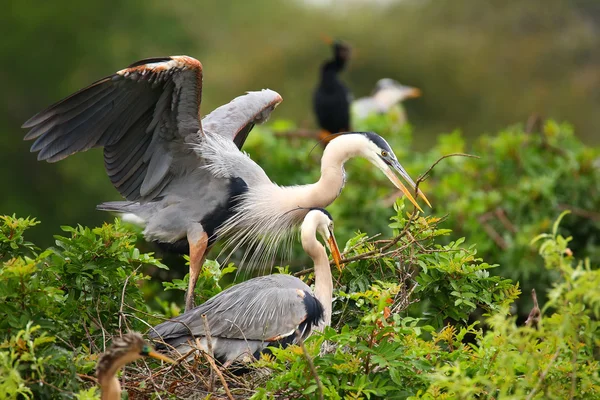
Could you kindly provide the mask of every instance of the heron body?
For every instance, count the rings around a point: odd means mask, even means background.
[[[349,46],[342,42],[337,41],[332,43],[332,47],[334,55],[332,59],[325,62],[321,67],[319,84],[313,95],[313,106],[318,124],[321,129],[320,139],[325,143],[329,142],[331,134],[350,131],[350,105],[352,97],[350,90],[347,87],[339,78],[339,73],[343,71],[350,57],[351,50]]]
[[[206,255],[214,242],[224,236],[229,237],[228,246],[236,249],[247,244],[254,248],[254,259],[272,259],[280,243],[287,238],[307,213],[306,208],[327,206],[338,196],[344,183],[343,163],[352,156],[364,156],[377,166],[416,204],[410,193],[393,173],[391,167],[402,175],[413,188],[414,183],[399,163],[386,141],[374,133],[355,133],[341,136],[331,143],[323,154],[321,179],[313,185],[281,187],[273,183],[259,166],[240,150],[254,124],[264,122],[282,99],[276,92],[269,89],[240,96],[201,119],[200,108],[202,85],[202,67],[199,61],[187,56],[174,56],[140,61],[81,90],[32,117],[22,127],[30,129],[24,139],[35,139],[31,151],[39,151],[38,159],[54,163],[74,153],[97,147],[104,147],[105,168],[113,184],[127,200],[100,204],[99,209],[135,215],[145,226],[143,233],[146,240],[161,243],[190,253],[190,276],[185,310],[193,308],[193,291]]]
[[[333,285],[329,262],[325,248],[316,238],[319,233],[330,248],[334,259],[339,266],[340,255],[333,234],[333,222],[328,212],[322,209],[312,209],[306,214],[301,227],[301,239],[303,247],[314,263],[315,279],[315,292],[301,280],[291,275],[279,274],[257,277],[231,287],[213,297],[201,305],[169,321],[162,323],[151,330],[150,336],[183,353],[188,351],[194,339],[198,339],[202,347],[207,349],[206,334],[202,315],[206,316],[209,328],[214,356],[227,366],[234,361],[242,361],[252,356],[256,357],[269,346],[286,345],[298,341],[298,332],[302,338],[308,336],[313,329],[322,329],[331,323]]]
[[[172,359],[156,352],[147,344],[139,333],[128,333],[119,338],[114,339],[111,347],[104,353],[99,358],[97,365],[96,372],[101,390],[101,400],[121,400],[121,387],[116,375],[119,370],[125,365],[138,359],[148,356],[171,363],[176,363]]]
[[[419,89],[403,85],[393,79],[385,78],[378,81],[374,90],[371,96],[359,98],[352,102],[351,109],[354,120],[359,121],[364,119],[373,114],[386,114],[399,105],[403,101],[407,99],[419,97],[421,93]],[[403,109],[398,108],[399,122],[406,123],[406,117]]]

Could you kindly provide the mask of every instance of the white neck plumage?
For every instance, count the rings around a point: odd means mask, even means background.
[[[301,239],[302,245],[305,251],[313,260],[315,277],[315,287],[314,294],[323,307],[323,320],[316,329],[321,331],[327,326],[331,325],[333,284],[331,271],[328,256],[325,247],[317,240],[316,236],[318,221],[318,217],[322,217],[322,213],[317,213],[307,216],[302,225],[301,232]]]
[[[300,224],[311,207],[326,207],[338,197],[345,183],[344,163],[350,158],[365,154],[365,148],[369,145],[366,138],[359,134],[346,134],[333,139],[326,147],[321,160],[321,177],[316,183],[296,186],[281,186],[271,183],[253,186],[242,197],[236,213],[218,231],[218,237],[227,237],[225,246],[230,254],[241,248],[246,248],[246,258],[252,264],[262,268],[270,268],[280,244],[286,242],[289,250],[292,245],[294,228]]]

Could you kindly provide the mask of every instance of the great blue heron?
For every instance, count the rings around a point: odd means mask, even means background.
[[[332,134],[343,132],[347,132],[351,130],[350,119],[350,103],[352,99],[352,95],[344,83],[340,80],[338,75],[345,67],[350,57],[351,49],[349,45],[340,41],[334,41],[328,38],[323,39],[331,45],[333,52],[333,58],[323,63],[321,67],[319,84],[313,95],[313,107],[320,129],[319,138],[325,145],[333,138]]]
[[[326,210],[316,208],[307,213],[301,226],[301,240],[303,248],[314,262],[315,286],[314,292],[301,280],[288,274],[277,274],[258,277],[233,286],[216,295],[201,305],[169,321],[162,323],[150,330],[149,336],[161,341],[185,354],[190,348],[189,340],[199,339],[203,349],[208,348],[202,315],[206,316],[215,357],[227,366],[236,360],[241,361],[253,355],[258,356],[267,346],[291,344],[297,341],[297,331],[304,337],[308,336],[313,328],[321,329],[331,323],[333,285],[329,262],[325,248],[316,238],[318,232],[330,249],[333,259],[340,269],[340,255],[333,232],[333,220]]]
[[[418,97],[422,94],[419,89],[403,85],[390,78],[379,79],[371,96],[360,98],[352,102],[351,108],[353,120],[358,121],[366,118],[372,114],[384,114],[388,112],[404,100]],[[406,122],[406,117],[403,110],[399,109],[400,119],[402,123]]]
[[[193,308],[193,291],[207,252],[219,237],[229,236],[227,245],[235,249],[247,244],[254,248],[256,257],[269,258],[302,220],[307,208],[328,206],[339,195],[345,180],[343,165],[350,157],[362,156],[382,170],[394,184],[419,208],[412,195],[393,172],[392,167],[414,188],[414,183],[384,139],[373,133],[354,133],[342,135],[328,145],[321,161],[321,178],[314,184],[300,186],[282,187],[273,183],[261,168],[244,153],[239,150],[253,125],[266,119],[272,110],[283,99],[271,90],[249,93],[214,111],[201,122],[200,111],[202,80],[202,67],[199,61],[187,56],[174,56],[140,61],[75,93],[31,118],[22,127],[31,129],[24,139],[36,139],[30,150],[40,152],[37,159],[55,162],[75,153],[95,147],[104,147],[105,168],[114,186],[128,200],[99,204],[98,209],[134,214],[145,224],[144,235],[147,240],[170,245],[173,249],[190,254],[190,274],[185,310]],[[424,194],[418,193],[428,203]]]
[[[120,368],[127,364],[143,357],[147,356],[171,363],[175,363],[175,361],[164,355],[153,351],[152,347],[147,344],[139,333],[132,332],[126,334],[119,338],[115,338],[110,348],[104,353],[100,357],[97,364],[96,372],[101,390],[101,400],[121,400],[121,387],[116,375]]]

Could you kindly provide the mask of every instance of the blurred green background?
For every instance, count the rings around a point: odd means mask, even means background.
[[[271,117],[291,119],[298,127],[313,128],[311,100],[321,62],[330,56],[330,49],[319,40],[322,34],[346,40],[355,50],[349,68],[342,76],[357,98],[368,94],[378,79],[386,76],[421,89],[424,96],[404,104],[413,129],[413,149],[420,151],[430,149],[439,133],[461,129],[468,141],[475,137],[527,119],[533,113],[571,122],[579,138],[588,145],[600,143],[595,127],[600,123],[600,2],[593,0],[514,0],[296,1],[261,0],[242,2],[212,1],[98,1],[94,2],[9,0],[0,16],[1,81],[0,102],[0,176],[4,189],[0,201],[0,213],[35,216],[43,221],[28,237],[41,245],[49,245],[61,225],[94,225],[113,216],[95,210],[95,204],[120,197],[105,177],[100,149],[80,154],[56,164],[38,163],[19,127],[30,116],[72,92],[139,59],[155,56],[185,54],[198,58],[204,64],[203,110],[204,114],[248,90],[268,87],[279,92],[285,100]],[[305,168],[316,172],[318,157],[304,153],[298,157],[306,161]],[[270,154],[251,154],[260,164]],[[345,191],[360,189],[350,182]],[[280,138],[281,146],[286,146],[286,139]]]

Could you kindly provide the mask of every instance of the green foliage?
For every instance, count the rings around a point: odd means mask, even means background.
[[[558,271],[544,269],[542,261],[529,245],[531,238],[549,229],[552,219],[563,210],[570,209],[574,213],[562,224],[562,229],[574,238],[570,249],[580,258],[589,257],[593,265],[600,265],[600,199],[600,169],[597,164],[600,149],[587,147],[576,138],[568,125],[548,121],[542,127],[540,132],[526,133],[519,127],[510,128],[494,136],[483,136],[468,147],[458,133],[442,136],[435,147],[417,162],[424,168],[445,153],[468,151],[481,157],[477,159],[455,157],[443,161],[434,168],[431,179],[423,185],[434,206],[436,214],[448,214],[448,226],[459,235],[464,235],[470,243],[476,243],[480,255],[487,260],[492,260],[500,266],[493,273],[521,282],[522,290],[529,293],[534,287],[542,294],[558,277]],[[526,314],[529,303],[520,304],[520,314]]]
[[[135,246],[136,236],[124,228],[117,219],[113,225],[106,224],[96,229],[63,227],[68,236],[55,236],[56,246],[38,253],[33,245],[23,240],[23,231],[36,224],[34,220],[3,216],[1,228],[3,249],[2,266],[0,270],[0,340],[5,342],[0,346],[3,368],[7,370],[6,393],[20,393],[38,398],[57,394],[55,387],[72,391],[80,387],[74,372],[90,373],[95,364],[89,360],[90,352],[97,353],[103,348],[107,332],[115,333],[123,329],[144,330],[146,325],[135,319],[126,319],[136,309],[149,310],[139,286],[140,282],[150,278],[138,270],[144,265],[167,268],[150,254],[141,254]]]
[[[567,246],[569,239],[558,234],[558,220],[552,233],[538,238],[544,240],[539,249],[547,268],[558,273],[560,278],[551,291],[549,301],[543,308],[542,323],[539,330],[526,326],[516,326],[514,317],[508,315],[506,298],[494,303],[497,307],[488,317],[489,330],[476,329],[477,323],[471,324],[460,322],[437,329],[405,314],[390,312],[388,305],[397,301],[398,288],[383,289],[377,285],[361,295],[364,305],[359,324],[352,328],[346,325],[338,332],[330,328],[321,335],[310,337],[306,343],[322,385],[325,399],[391,398],[398,399],[529,399],[600,398],[600,340],[600,296],[597,290],[600,284],[600,270],[591,270],[589,261],[575,261]],[[284,350],[276,350],[273,357],[264,357],[256,363],[272,370],[273,374],[263,388],[254,395],[254,399],[277,398],[317,398],[317,386],[301,350],[296,345]]]
[[[409,212],[383,174],[363,160],[352,160],[347,164],[348,183],[339,200],[328,208],[335,217],[337,242],[345,244],[346,269],[336,276],[332,327],[305,342],[321,381],[325,398],[495,398],[600,398],[598,381],[600,288],[600,224],[597,211],[600,207],[598,149],[583,146],[568,126],[546,121],[540,132],[526,133],[517,126],[469,144],[458,132],[441,136],[432,149],[424,153],[410,152],[411,132],[408,126],[396,126],[387,116],[368,119],[364,124],[382,129],[411,176],[415,178],[445,154],[468,151],[480,155],[479,159],[452,157],[441,161],[420,184],[435,208],[421,213]],[[131,329],[145,332],[148,326],[180,313],[181,308],[152,289],[147,273],[166,268],[153,256],[136,249],[136,232],[119,221],[93,229],[66,226],[51,248],[41,250],[24,238],[24,231],[37,225],[37,220],[5,216],[0,221],[0,339],[1,391],[22,397],[93,398],[98,395],[90,382],[76,377],[93,373],[94,354],[101,352],[111,335]],[[279,138],[272,130],[263,127],[248,138],[247,149],[279,184],[307,183],[317,179],[320,150],[305,140]],[[319,388],[300,348],[291,346],[257,362],[272,372],[270,377],[244,381],[244,397],[253,392],[256,398],[316,398]],[[232,284],[233,263],[222,269],[217,262],[208,261],[196,289],[198,304]],[[534,286],[542,300],[542,322],[538,330],[522,326],[521,321],[528,311],[529,295],[519,297],[521,289],[527,294]],[[125,383],[148,395],[159,389],[173,393],[168,383],[185,379],[185,375],[166,375],[162,389],[135,378],[127,378]],[[278,269],[284,274],[305,268],[309,261],[297,245],[292,264]],[[179,293],[187,288],[187,279],[178,274],[161,285],[171,293]],[[552,219],[566,208],[572,213],[552,225]],[[282,120],[273,129],[290,130],[290,124]],[[207,368],[194,369],[204,383]],[[313,277],[309,272],[303,276],[310,283]]]

